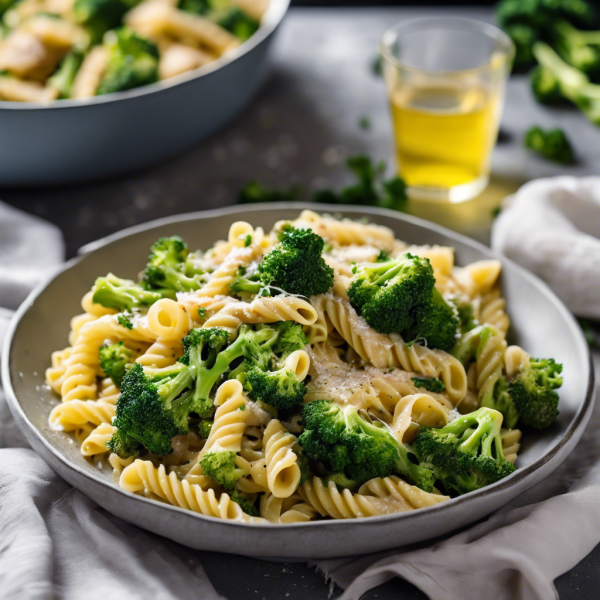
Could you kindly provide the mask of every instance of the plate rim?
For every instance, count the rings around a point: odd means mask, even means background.
[[[258,528],[262,532],[290,531],[299,528],[340,528],[361,524],[379,524],[389,521],[399,521],[451,510],[476,498],[488,496],[514,486],[537,471],[554,458],[579,430],[583,428],[591,415],[595,398],[595,375],[592,354],[582,332],[578,330],[575,318],[563,302],[545,282],[516,263],[481,243],[433,222],[388,209],[348,205],[317,204],[304,202],[274,202],[249,205],[236,205],[163,217],[124,229],[99,239],[80,248],[78,255],[64,263],[33,289],[15,313],[9,325],[1,352],[1,368],[2,382],[8,405],[20,429],[23,422],[30,433],[57,460],[80,476],[91,479],[105,488],[164,510],[179,512],[202,521],[217,522],[221,525],[245,530]],[[335,519],[285,524],[273,524],[247,523],[207,516],[172,505],[158,502],[126,491],[106,479],[91,473],[69,460],[47,440],[28,418],[21,406],[13,387],[10,372],[10,350],[19,324],[34,302],[57,277],[83,260],[88,253],[98,250],[113,242],[151,229],[184,221],[195,220],[238,214],[267,212],[275,209],[310,210],[320,213],[364,212],[365,216],[378,215],[407,222],[449,237],[510,265],[554,302],[586,351],[589,374],[585,396],[564,434],[556,445],[526,467],[520,468],[505,479],[480,489],[435,505],[412,511],[349,519]]]

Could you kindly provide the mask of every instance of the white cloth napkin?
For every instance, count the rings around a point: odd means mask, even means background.
[[[576,315],[600,320],[600,177],[577,178],[564,176],[533,181],[521,187],[515,195],[507,199],[500,214],[494,222],[492,233],[492,247],[536,274],[547,282]]]
[[[0,600],[110,600],[114,599],[145,600],[149,598],[157,600],[221,600],[205,573],[197,552],[131,525],[111,515],[56,475],[22,438],[11,416],[0,387]],[[64,249],[61,232],[52,225],[0,203],[0,306],[17,307],[35,285],[63,261]],[[0,307],[0,347],[11,313]]]

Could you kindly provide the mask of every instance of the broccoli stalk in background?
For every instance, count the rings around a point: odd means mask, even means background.
[[[534,126],[527,131],[525,135],[524,142],[525,147],[539,154],[547,159],[564,165],[571,164],[574,158],[571,145],[564,131],[558,128],[549,130],[544,130],[538,126]]]
[[[448,350],[454,346],[458,323],[454,310],[445,301],[435,287],[434,273],[429,260],[408,253],[397,259],[382,263],[368,264],[356,267],[348,291],[348,296],[352,305],[368,324],[381,333],[398,333],[408,340],[426,339],[428,346]]]
[[[131,350],[124,346],[122,340],[120,342],[103,346],[99,350],[99,360],[100,366],[106,376],[111,378],[115,385],[120,388],[124,377],[126,373],[126,366],[133,362],[134,354]]]
[[[59,99],[69,98],[71,89],[76,75],[83,61],[84,56],[82,52],[78,50],[73,50],[62,60],[57,70],[47,81],[47,85],[56,88],[59,92]]]
[[[382,424],[370,423],[361,417],[352,405],[339,406],[332,401],[318,400],[307,403],[304,407],[302,415],[305,427],[298,441],[304,453],[309,459],[323,462],[333,472],[343,473],[347,479],[359,485],[371,479],[396,474],[403,476],[422,489],[429,492],[433,490],[434,477],[432,471],[415,463],[416,459],[409,449],[398,442],[390,430]]]
[[[92,290],[93,295],[92,298],[94,303],[99,304],[105,307],[115,309],[121,311],[130,311],[134,308],[151,306],[155,302],[163,297],[163,294],[143,289],[140,285],[131,280],[123,279],[119,278],[114,275],[109,273],[106,277],[101,277],[96,280]]]
[[[141,444],[149,451],[159,455],[166,455],[172,452],[171,441],[174,436],[187,434],[189,430],[188,421],[192,397],[191,391],[183,392],[191,387],[193,380],[191,371],[178,362],[174,366],[155,370],[151,378],[146,376],[141,365],[137,363],[127,372],[122,381],[121,394],[118,399],[114,424],[117,430],[108,444],[110,449],[122,458],[126,458],[136,452]]]
[[[257,181],[252,181],[245,185],[238,194],[238,203],[245,203],[270,202],[291,201],[297,199],[300,193],[300,187],[294,186],[287,189],[272,188],[268,188]]]
[[[127,90],[154,83],[158,81],[158,62],[159,56],[158,49],[152,41],[137,34],[126,28],[107,32],[103,44],[108,47],[109,51],[107,66],[95,94],[102,95]]]
[[[596,81],[600,75],[600,31],[583,31],[576,28],[566,21],[560,21],[554,25],[554,38],[552,44],[559,54],[567,63],[585,73],[591,80]]]
[[[120,24],[124,14],[136,5],[141,0],[75,0],[73,7],[73,15],[76,22],[84,26],[89,33],[92,43],[97,43],[101,41],[103,36],[107,31],[116,27]]]
[[[143,285],[150,290],[182,292],[194,291],[200,288],[203,281],[202,276],[204,272],[200,267],[193,262],[194,256],[190,254],[187,244],[178,236],[160,238],[152,245],[147,265],[142,276]]]
[[[244,41],[250,38],[258,29],[260,24],[254,19],[238,7],[234,5],[228,0],[180,0],[178,7],[182,10],[202,16],[214,22],[234,35]]]
[[[325,293],[330,289],[333,284],[334,273],[332,268],[327,265],[322,257],[324,242],[322,238],[308,229],[296,229],[288,227],[280,234],[280,244],[267,254],[259,264],[255,273],[250,279],[241,274],[235,278],[230,287],[232,293],[244,292],[256,294],[265,289],[272,288],[292,294],[300,294],[306,296]]]
[[[476,411],[461,417],[441,429],[422,427],[417,434],[413,444],[420,460],[434,471],[437,479],[447,491],[453,491],[462,494],[476,490],[500,480],[514,472],[515,468],[503,455],[500,432],[503,419],[502,414],[489,408],[481,408]]]

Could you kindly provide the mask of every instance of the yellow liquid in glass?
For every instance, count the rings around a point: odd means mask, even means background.
[[[472,182],[488,175],[490,155],[497,133],[499,110],[498,94],[493,96],[483,87],[434,86],[406,86],[393,93],[391,100],[392,113],[400,174],[410,186],[421,187],[447,188]]]

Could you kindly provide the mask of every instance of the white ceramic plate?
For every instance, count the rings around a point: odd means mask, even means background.
[[[279,204],[239,207],[182,215],[131,228],[87,246],[81,256],[70,261],[52,280],[36,289],[19,309],[9,329],[3,353],[2,374],[9,405],[18,425],[33,448],[65,479],[110,512],[137,525],[194,548],[264,557],[315,559],[379,551],[436,537],[485,517],[553,472],[574,448],[592,412],[594,388],[589,349],[576,320],[545,284],[504,258],[502,285],[512,323],[511,341],[540,356],[552,356],[564,365],[564,384],[561,390],[560,416],[556,425],[542,433],[526,433],[516,472],[496,484],[430,508],[405,513],[345,521],[325,521],[291,525],[260,526],[234,523],[196,514],[122,491],[113,483],[110,473],[100,471],[84,460],[70,436],[49,429],[46,419],[57,398],[42,386],[51,351],[67,346],[70,317],[80,312],[80,299],[99,275],[115,270],[119,276],[134,278],[145,261],[151,244],[160,236],[180,234],[192,248],[206,248],[226,236],[231,221],[242,219],[269,230],[276,220],[296,217],[302,208],[315,209],[315,205]],[[458,265],[496,256],[488,248],[436,225],[390,211],[364,208],[318,205],[318,210],[340,213],[353,219],[364,217],[393,229],[397,237],[410,243],[451,245],[455,248]]]

